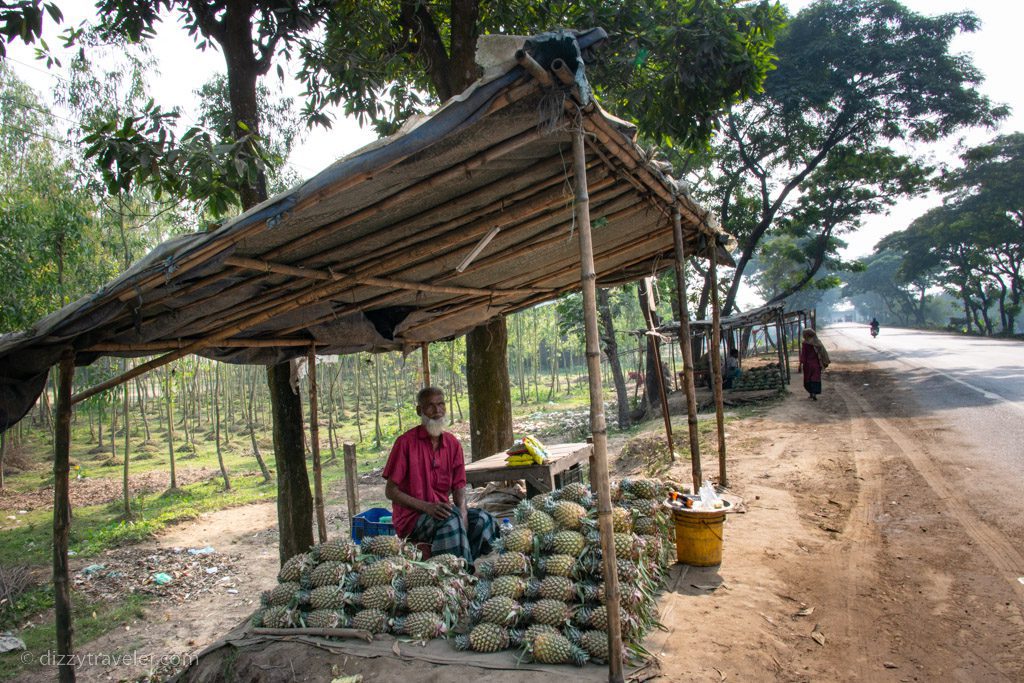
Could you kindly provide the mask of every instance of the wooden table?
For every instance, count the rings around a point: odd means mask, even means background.
[[[549,454],[547,464],[522,467],[507,467],[505,461],[507,455],[504,451],[466,465],[465,470],[468,483],[477,485],[492,481],[508,481],[525,479],[530,494],[551,492],[556,486],[556,476],[588,460],[592,452],[593,446],[587,443],[567,443],[546,446]]]

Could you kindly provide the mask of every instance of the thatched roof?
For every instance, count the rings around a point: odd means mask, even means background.
[[[323,354],[408,349],[419,343],[458,336],[488,320],[548,300],[580,287],[580,262],[573,221],[569,126],[582,123],[588,134],[587,157],[595,258],[599,284],[630,281],[673,264],[672,213],[680,210],[688,253],[695,249],[700,236],[719,233],[714,220],[634,142],[636,130],[606,113],[590,98],[581,56],[606,37],[600,28],[580,33],[545,34],[526,41],[525,48],[546,70],[560,57],[574,73],[569,83],[525,69],[513,59],[498,60],[476,84],[431,115],[410,123],[399,133],[345,157],[306,182],[251,209],[212,232],[176,238],[159,246],[113,282],[42,320],[25,332],[0,336],[0,430],[22,418],[41,391],[49,367],[70,347],[81,366],[103,355],[136,357],[183,349],[226,362],[270,364],[303,354],[312,343]],[[506,58],[524,41],[503,37]]]

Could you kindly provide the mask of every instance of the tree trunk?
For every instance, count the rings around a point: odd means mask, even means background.
[[[225,491],[232,489],[224,461],[221,443],[220,395],[221,383],[221,373],[220,362],[215,365],[215,384],[213,393],[214,397],[214,418],[215,446],[219,465],[224,481]]]
[[[654,337],[649,337],[648,341],[649,351],[646,358],[644,381],[645,381],[645,393],[648,398],[648,404],[652,410],[659,410],[661,406],[658,375],[662,370],[658,365],[657,358],[659,354],[655,352],[655,348],[661,343]],[[649,300],[650,293],[643,278],[637,284],[637,291],[641,314],[645,321],[649,321],[653,328],[657,328],[660,324],[656,313],[650,305]]]
[[[618,429],[626,429],[630,426],[629,413],[629,400],[627,387],[618,356],[618,349],[607,289],[597,288],[597,303],[603,329],[602,341],[604,350],[611,370],[617,399]]]
[[[467,383],[470,393],[469,409],[470,413],[471,459],[475,461],[491,455],[510,446],[512,442],[512,426],[509,382],[506,357],[507,333],[505,318],[496,318],[487,324],[476,328],[467,335]]]
[[[268,386],[270,391],[278,494],[277,503],[279,530],[279,556],[282,564],[291,557],[307,550],[313,545],[313,504],[303,448],[303,426],[300,396],[293,391],[290,382],[290,364],[286,362],[267,367]]]
[[[170,482],[170,489],[176,489],[175,451],[174,446],[174,418],[173,403],[172,384],[171,379],[172,375],[171,366],[169,365],[165,367],[165,389],[164,387],[166,409],[167,425],[167,437],[169,456]]]
[[[269,482],[271,478],[268,469],[260,451],[256,437],[255,430],[254,408],[256,383],[256,378],[252,376],[248,396],[247,409],[246,413],[247,425],[254,457],[255,457],[262,474],[264,482]]]

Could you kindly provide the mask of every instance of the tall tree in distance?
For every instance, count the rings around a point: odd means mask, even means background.
[[[813,186],[815,193],[832,194],[860,174],[869,185],[880,179],[890,187],[875,201],[887,202],[900,192],[913,192],[920,184],[905,184],[914,173],[914,160],[894,154],[889,146],[896,141],[911,143],[936,141],[965,126],[992,125],[1008,114],[1005,107],[995,106],[976,89],[983,77],[967,56],[950,54],[950,42],[960,33],[976,31],[979,21],[968,11],[929,17],[911,11],[895,0],[821,0],[798,13],[781,33],[777,45],[778,67],[765,81],[764,92],[730,112],[719,147],[714,193],[705,199],[717,208],[724,224],[739,238],[740,250],[736,270],[722,308],[725,314],[735,309],[737,293],[748,266],[768,236],[809,208],[806,201],[792,201]],[[809,240],[820,239],[826,256],[834,226],[823,216],[814,218],[807,233]],[[839,157],[861,165],[859,169],[844,162],[841,174],[818,172],[838,165]],[[808,261],[812,272],[827,260],[812,253]]]

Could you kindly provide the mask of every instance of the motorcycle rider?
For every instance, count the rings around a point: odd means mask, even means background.
[[[877,336],[879,332],[880,325],[877,319],[873,317],[870,323],[870,329],[872,336]]]

